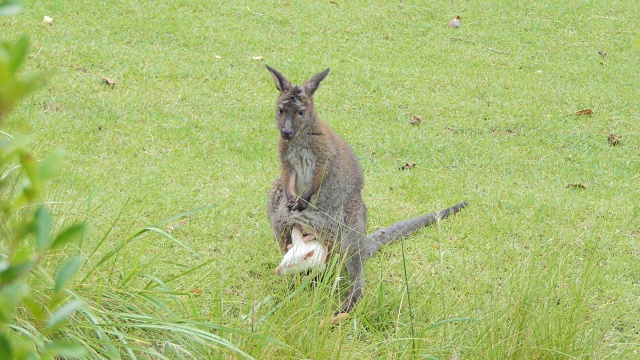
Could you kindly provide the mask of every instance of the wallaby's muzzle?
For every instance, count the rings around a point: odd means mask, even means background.
[[[292,122],[290,119],[287,119],[282,126],[280,130],[281,137],[285,140],[291,140],[294,136],[294,130]]]
[[[291,140],[293,137],[293,130],[287,130],[283,129],[280,131],[281,137],[285,140]]]

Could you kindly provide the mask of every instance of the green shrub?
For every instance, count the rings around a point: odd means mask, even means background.
[[[40,162],[26,148],[28,141],[24,139],[13,139],[4,132],[5,138],[0,143],[0,354],[11,359],[31,359],[35,358],[52,359],[58,356],[76,358],[85,355],[84,348],[55,334],[57,330],[69,316],[81,307],[82,303],[65,291],[66,286],[79,269],[82,258],[74,257],[62,263],[48,291],[35,293],[31,291],[29,277],[36,273],[39,266],[53,251],[81,238],[85,228],[84,222],[60,230],[53,236],[54,221],[46,207],[37,202],[43,183],[54,175],[61,159],[60,153],[53,153]],[[0,44],[0,126],[2,125],[10,109],[22,98],[37,88],[43,78],[42,74],[20,77],[18,71],[26,57],[29,43],[27,36],[22,36],[16,42]],[[4,1],[0,6],[0,15],[9,15],[21,11],[21,4],[16,1]]]

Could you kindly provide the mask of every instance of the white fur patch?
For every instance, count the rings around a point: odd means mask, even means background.
[[[326,259],[328,251],[326,247],[317,240],[313,239],[312,235],[308,235],[304,236],[302,232],[299,228],[293,228],[292,233],[292,246],[284,256],[281,263],[276,269],[276,274],[283,276],[289,274],[304,272],[316,268],[323,272],[326,265]]]

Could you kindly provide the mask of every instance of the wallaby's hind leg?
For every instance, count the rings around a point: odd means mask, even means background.
[[[363,292],[364,286],[364,272],[363,259],[360,255],[360,251],[357,250],[353,251],[347,251],[349,258],[346,259],[346,267],[349,273],[350,285],[347,297],[338,313],[342,312],[349,313],[353,308]]]
[[[268,193],[267,213],[276,239],[282,253],[286,253],[287,249],[287,244],[291,244],[291,229],[286,224],[289,212],[287,208],[287,199],[283,188],[280,179],[277,179]]]
[[[341,235],[341,254],[347,254],[346,263],[346,267],[349,274],[350,284],[348,295],[342,306],[341,311],[347,313],[351,311],[361,296],[364,290],[364,262],[368,258],[368,254],[364,252],[366,239],[366,223],[367,209],[362,199],[354,199],[345,205],[345,225],[342,229]]]

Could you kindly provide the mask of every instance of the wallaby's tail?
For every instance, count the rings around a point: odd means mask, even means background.
[[[455,213],[466,207],[469,203],[463,202],[440,211],[414,218],[398,222],[386,228],[373,232],[366,237],[370,240],[366,242],[371,245],[368,252],[371,256],[381,247],[388,243],[410,234],[423,227],[429,226],[437,221],[445,218],[451,214]]]

